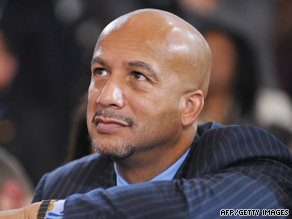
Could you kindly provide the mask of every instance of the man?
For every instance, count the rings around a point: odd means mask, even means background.
[[[127,14],[110,23],[102,32],[95,47],[92,62],[92,75],[88,97],[87,124],[92,143],[98,153],[74,161],[45,175],[37,186],[33,204],[17,211],[3,212],[4,217],[34,218],[37,213],[42,217],[48,209],[48,218],[54,218],[55,213],[63,218],[214,218],[226,213],[225,209],[252,209],[247,214],[256,214],[263,209],[276,209],[285,216],[291,211],[292,201],[292,157],[285,146],[269,133],[257,128],[246,126],[235,126],[225,127],[215,123],[207,123],[197,127],[197,119],[203,107],[208,86],[211,64],[211,54],[207,44],[199,32],[183,20],[167,12],[149,9],[144,9]],[[50,199],[60,200],[55,202]]]

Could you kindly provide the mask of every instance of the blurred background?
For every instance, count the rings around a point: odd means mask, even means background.
[[[213,55],[213,65],[210,89],[204,110],[200,118],[200,122],[215,120],[224,124],[236,124],[240,123],[256,125],[270,131],[279,138],[290,148],[292,147],[292,117],[291,113],[292,87],[292,0],[119,0],[0,0],[0,146],[16,157],[23,166],[25,171],[35,186],[43,174],[63,164],[70,154],[71,160],[79,156],[71,155],[75,153],[83,155],[91,151],[81,152],[76,147],[90,147],[88,141],[82,145],[76,143],[78,134],[83,135],[83,140],[88,138],[84,122],[85,118],[84,99],[90,79],[90,63],[95,43],[101,30],[111,21],[121,15],[139,8],[154,8],[166,10],[178,15],[196,27],[203,34],[210,45]],[[76,119],[76,111],[81,112],[80,120]],[[80,125],[84,128],[75,128]]]

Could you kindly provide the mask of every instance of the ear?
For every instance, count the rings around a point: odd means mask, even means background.
[[[198,119],[199,115],[201,112],[204,105],[204,96],[202,91],[200,90],[195,90],[197,91],[192,91],[185,94],[181,97],[181,103],[180,101],[181,107],[181,113],[182,111],[181,117],[181,121],[183,126],[189,126],[191,125]]]

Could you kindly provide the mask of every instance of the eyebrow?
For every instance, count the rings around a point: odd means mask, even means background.
[[[94,63],[98,63],[102,65],[106,65],[105,61],[98,57],[94,57],[91,62],[91,67]]]
[[[146,69],[154,78],[154,79],[158,80],[158,78],[157,74],[151,66],[151,65],[142,61],[132,61],[128,63],[128,66],[131,67],[136,67]],[[94,57],[91,62],[91,66],[95,63],[99,63],[101,65],[106,66],[107,64],[104,60],[98,57]]]
[[[138,67],[143,68],[150,72],[150,73],[156,80],[158,79],[157,74],[151,66],[151,65],[148,64],[144,62],[140,61],[132,61],[128,63],[129,67]]]

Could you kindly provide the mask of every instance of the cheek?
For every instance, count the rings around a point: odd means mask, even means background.
[[[88,127],[90,126],[91,122],[91,121],[93,117],[96,112],[97,108],[97,99],[99,94],[99,90],[94,87],[93,84],[94,83],[91,83],[88,90],[88,98],[87,115],[87,121]]]
[[[100,92],[100,90],[96,88],[96,84],[95,84],[94,80],[92,80],[89,86],[88,91],[88,104],[89,106],[93,106],[97,104],[97,99]]]
[[[130,104],[135,116],[137,117],[136,120],[145,124],[162,121],[166,122],[165,121],[165,117],[169,118],[172,117],[177,117],[179,114],[179,100],[178,102],[171,93],[168,93],[168,95],[156,95],[150,94],[152,95],[136,96],[138,97],[134,96],[130,99]]]
[[[146,142],[150,142],[163,143],[177,139],[180,128],[180,123],[181,125],[178,107],[174,104],[170,104],[171,100],[167,101],[162,101],[158,102],[154,101],[148,103],[150,104],[145,107],[141,108],[140,114],[138,116],[138,128],[136,131],[135,136],[142,140]]]

